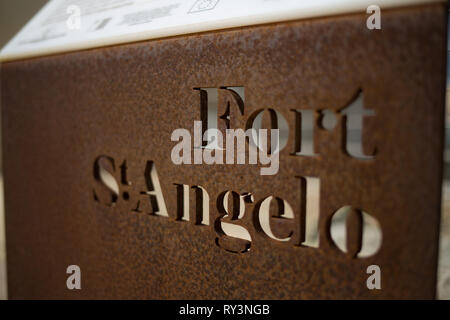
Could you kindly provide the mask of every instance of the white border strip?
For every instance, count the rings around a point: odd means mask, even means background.
[[[33,35],[41,34],[45,28],[49,28],[44,22],[54,11],[70,1],[67,0],[50,0],[0,52],[0,61],[8,61],[113,45],[194,33],[238,27],[293,20],[360,12],[365,13],[368,5],[377,5],[382,9],[415,5],[446,2],[446,0],[297,0],[188,0],[138,0],[120,8],[105,10],[97,14],[92,14],[85,18],[88,24],[108,16],[115,22],[100,32],[93,32],[87,28],[79,30],[69,30],[65,21],[51,25],[52,32],[63,32],[64,36],[43,41],[26,41]],[[170,5],[174,6],[170,16],[156,18],[149,22],[136,25],[126,25],[124,18],[126,14],[138,10],[150,12]],[[212,9],[192,13],[192,8],[200,1],[208,2],[214,5]]]

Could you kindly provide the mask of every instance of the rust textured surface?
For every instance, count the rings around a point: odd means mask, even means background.
[[[367,30],[365,14],[290,22],[185,36],[7,63],[1,65],[1,90],[9,298],[210,298],[217,299],[240,298],[324,299],[335,298],[433,298],[435,294],[441,193],[447,8],[443,4],[382,12],[382,31]],[[286,117],[290,129],[287,147],[281,151],[279,174],[272,176],[261,176],[256,165],[174,165],[169,157],[174,144],[169,138],[176,127],[192,130],[194,120],[201,120],[199,91],[192,88],[223,86],[245,86],[245,117],[262,108],[274,108]],[[307,248],[269,239],[253,225],[254,202],[246,204],[245,216],[236,223],[246,227],[252,238],[251,251],[239,254],[226,251],[217,246],[214,222],[219,215],[216,200],[223,191],[251,192],[257,200],[273,194],[285,199],[293,206],[297,218],[301,201],[297,176],[319,177],[321,182],[320,207],[320,248]],[[320,131],[317,157],[293,156],[295,118],[290,110],[307,108],[336,110],[345,106],[358,90],[363,90],[365,107],[376,111],[376,117],[364,123],[364,148],[378,150],[374,160],[364,161],[348,157],[342,150],[343,131],[338,127],[332,132]],[[342,253],[334,246],[327,231],[332,214],[343,205],[353,205],[369,213],[379,221],[383,232],[383,242],[379,251],[371,257],[358,259]],[[94,201],[93,190],[98,187],[93,174],[94,160],[101,155],[114,157],[117,178],[121,162],[127,161],[129,180],[134,182],[127,201],[120,197],[115,207],[108,207]],[[201,185],[210,195],[210,224],[205,226],[177,220],[177,188],[174,184]],[[170,218],[131,211],[145,188],[144,173],[147,160],[155,163]],[[382,272],[382,290],[368,290],[366,268],[372,264],[380,265]],[[72,264],[79,265],[82,271],[82,290],[68,290],[66,268]],[[224,93],[219,99],[228,99]]]

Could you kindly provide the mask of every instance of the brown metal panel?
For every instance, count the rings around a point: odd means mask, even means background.
[[[435,297],[442,166],[447,7],[443,5],[431,5],[382,12],[382,30],[367,30],[365,14],[289,22],[184,36],[6,63],[1,66],[1,89],[8,273],[9,298],[211,298],[215,299],[252,298],[310,299],[351,298],[431,298]],[[280,169],[277,175],[261,177],[258,165],[174,165],[169,157],[175,144],[169,137],[176,128],[192,129],[195,120],[201,120],[200,93],[195,87],[241,86],[245,88],[244,116],[232,115],[232,125],[242,125],[257,109],[272,108],[284,115],[289,125],[289,140],[280,157]],[[297,176],[320,177],[320,248],[309,248],[270,239],[254,225],[254,212],[259,200],[271,195],[285,199],[292,205],[298,223],[302,205],[301,180]],[[362,89],[365,107],[377,114],[364,124],[365,151],[377,150],[375,158],[369,161],[352,158],[343,152],[344,118],[333,131],[320,130],[316,135],[318,157],[293,156],[296,118],[293,109],[340,110]],[[354,258],[334,247],[328,230],[333,213],[346,204],[369,213],[380,222],[384,240],[379,251],[369,258]],[[235,253],[224,250],[224,246],[242,247],[242,241],[221,237],[214,223],[219,215],[217,199],[227,189],[238,193],[251,192],[256,201],[246,204],[244,217],[236,222],[247,229],[252,238],[250,252]],[[93,174],[95,161],[101,154],[114,158],[116,179],[120,177],[120,166],[125,159],[130,186],[120,184],[121,192],[114,207],[105,206],[94,200],[93,192],[98,186]],[[203,186],[210,196],[210,224],[206,226],[177,220],[177,188],[176,184]],[[145,171],[149,160],[156,166],[170,218],[149,214],[149,203],[139,192],[146,191]],[[82,272],[82,290],[66,289],[66,267],[72,264],[80,265]],[[382,272],[382,290],[368,290],[366,267],[373,264],[380,265]],[[357,251],[357,234],[349,234],[349,248]],[[133,212],[139,198],[144,212]],[[347,226],[352,230],[361,224],[356,220]],[[286,233],[286,225],[275,228],[278,233]],[[227,97],[223,91],[219,98],[220,107]]]

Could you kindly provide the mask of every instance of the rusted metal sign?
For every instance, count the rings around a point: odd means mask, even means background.
[[[2,67],[2,114],[9,296],[13,298],[176,298],[213,299],[256,298],[308,299],[319,298],[433,298],[435,294],[442,166],[447,7],[443,4],[384,11],[381,30],[368,30],[364,14],[282,23],[192,35],[5,63]],[[278,129],[278,141],[265,156],[257,150],[256,162],[251,162],[252,134],[244,138],[244,156],[229,162],[228,151],[235,149],[226,129],[255,129]],[[81,270],[81,290],[68,290],[66,269],[73,264]],[[371,288],[368,279],[375,265],[381,273],[381,288]]]

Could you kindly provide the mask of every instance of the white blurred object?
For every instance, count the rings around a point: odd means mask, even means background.
[[[0,52],[0,61],[4,61],[117,44],[206,31],[275,22],[359,12],[366,14],[366,9],[373,4],[373,0],[244,0],[134,0],[50,0]],[[377,0],[377,5],[383,10],[387,8],[438,2],[445,2],[445,0]],[[79,28],[68,28],[68,22],[79,19],[73,16],[77,10],[68,10],[69,7],[80,9],[81,14]]]

